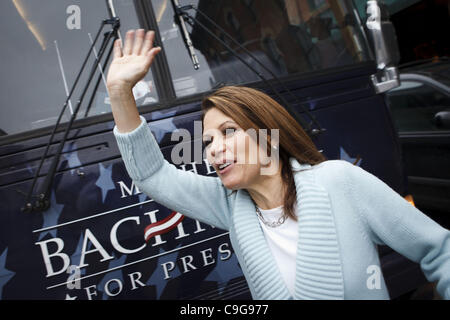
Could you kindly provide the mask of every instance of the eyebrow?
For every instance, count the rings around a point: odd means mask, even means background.
[[[221,124],[219,125],[219,129],[225,124],[228,122],[230,122],[234,124],[235,124],[235,122],[231,120],[226,120],[228,121],[225,121]],[[210,135],[206,134],[207,135],[203,135],[202,138],[203,139],[207,137],[210,137]]]

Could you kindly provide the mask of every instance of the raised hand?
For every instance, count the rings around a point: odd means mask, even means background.
[[[109,89],[132,89],[138,81],[145,77],[156,55],[161,51],[160,47],[153,48],[153,44],[155,35],[154,31],[145,32],[143,28],[136,30],[130,30],[126,33],[125,42],[123,47],[120,39],[116,40],[114,44],[114,51],[113,60],[110,65],[107,77],[107,85]]]

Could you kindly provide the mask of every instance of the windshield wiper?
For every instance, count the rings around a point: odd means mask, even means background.
[[[185,19],[192,27],[196,24],[227,49],[232,55],[238,59],[260,78],[270,88],[286,107],[288,112],[298,121],[309,135],[313,137],[327,130],[321,127],[315,116],[305,108],[303,104],[299,100],[272,71],[261,62],[247,49],[236,40],[215,22],[204,13],[193,5],[180,6],[174,4],[174,11],[180,20]],[[317,128],[312,128],[311,123],[307,123],[298,113],[296,109],[292,107],[273,85],[265,77],[242,58],[239,54],[207,27],[197,19],[186,11],[192,9],[197,12],[248,55],[252,59],[260,66],[271,75],[276,82],[296,101],[302,110],[310,119]]]
[[[62,151],[73,123],[78,113],[91,81],[105,52],[108,44],[114,36],[114,40],[118,38],[118,29],[120,26],[120,19],[115,17],[109,19],[103,20],[79,72],[60,113],[37,169],[30,188],[26,198],[26,203],[22,210],[28,212],[35,210],[39,210],[46,211],[50,206],[50,195],[52,184],[59,162]],[[105,25],[112,25],[113,30],[105,33],[101,49],[97,57],[95,57],[95,61],[86,84],[78,101],[75,109],[65,130],[63,138],[60,142],[57,150],[51,163],[43,183],[37,195],[37,199],[34,205],[30,202],[33,195],[33,193],[40,171],[45,160],[57,129],[70,99],[86,66],[88,60]],[[108,61],[113,48],[114,43],[112,43],[107,56]]]
[[[180,28],[181,29],[183,38],[186,46],[191,57],[191,59],[193,63],[194,69],[199,69],[199,63],[193,44],[191,40],[184,21],[183,15],[178,8],[180,7],[178,0],[172,0],[172,4],[175,9],[175,16],[177,17],[176,21]]]

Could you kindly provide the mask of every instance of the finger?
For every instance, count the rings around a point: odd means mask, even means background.
[[[148,31],[145,36],[145,40],[141,52],[144,54],[146,54],[152,49],[155,35],[154,31]]]
[[[120,39],[117,39],[114,43],[113,59],[119,58],[123,56],[122,49],[122,44]]]
[[[146,55],[148,59],[147,58],[146,64],[146,68],[150,68],[151,64],[152,64],[154,59],[158,53],[162,50],[161,47],[155,47],[157,48],[153,48],[149,51],[148,51]]]
[[[139,55],[141,51],[142,44],[144,41],[144,37],[145,33],[144,29],[139,29],[135,32],[134,43],[132,53],[136,55]]]
[[[123,54],[126,55],[131,55],[132,51],[133,44],[134,38],[134,30],[128,30],[126,34],[124,47],[123,50]]]

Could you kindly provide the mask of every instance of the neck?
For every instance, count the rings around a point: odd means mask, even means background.
[[[246,188],[251,197],[258,207],[264,210],[275,208],[284,205],[284,182],[281,176],[281,167],[276,174],[270,175],[261,175],[259,180]]]

